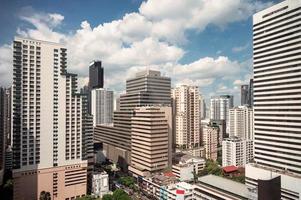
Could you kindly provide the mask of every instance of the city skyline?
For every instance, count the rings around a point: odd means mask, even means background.
[[[8,10],[15,13],[10,20],[12,21],[6,30],[1,30],[0,49],[1,55],[0,68],[1,66],[0,85],[10,85],[12,70],[8,67],[11,62],[10,44],[15,34],[36,39],[48,40],[65,43],[70,52],[69,66],[71,71],[79,74],[79,87],[87,84],[88,70],[89,63],[94,60],[102,60],[105,67],[106,79],[104,84],[118,94],[123,93],[125,89],[121,83],[138,71],[147,67],[159,69],[173,80],[173,86],[181,83],[199,86],[202,93],[208,101],[209,96],[221,94],[239,94],[239,84],[248,83],[251,73],[252,53],[251,32],[252,22],[251,17],[253,13],[278,2],[279,1],[241,1],[229,0],[227,4],[218,2],[214,3],[203,1],[174,2],[172,8],[157,9],[160,4],[155,0],[143,1],[125,1],[117,6],[114,2],[90,3],[85,9],[76,2],[71,6],[75,10],[81,9],[81,13],[76,18],[71,11],[60,7],[57,1],[46,7],[37,2],[21,2],[13,5],[7,1],[4,5],[0,24],[4,24],[8,16]],[[195,8],[205,15],[194,15]],[[181,10],[177,15],[170,12],[175,9]],[[239,97],[236,95],[235,104],[239,104]],[[102,12],[97,13],[93,6],[97,7]],[[111,9],[112,13],[108,13],[105,9]],[[178,25],[174,22],[178,21],[184,22]],[[236,10],[240,12],[229,15]],[[163,28],[168,24],[169,29]],[[148,49],[147,53],[141,50]],[[163,3],[168,5],[168,0]],[[113,48],[107,48],[109,44]]]
[[[0,24],[4,35],[0,40],[0,197],[9,200],[112,200],[148,200],[155,199],[178,200],[230,199],[271,200],[289,199],[301,200],[301,83],[301,0],[124,0],[120,5],[106,0],[81,3],[55,0],[41,4],[35,0],[21,0],[13,3],[4,1],[5,7],[0,9]],[[6,19],[11,12],[11,21]]]

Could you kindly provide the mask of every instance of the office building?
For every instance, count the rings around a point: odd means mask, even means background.
[[[249,94],[249,85],[241,85],[241,93],[240,91],[241,99],[241,105],[249,105],[249,100],[248,102],[249,98],[248,100]]]
[[[0,87],[0,184],[2,184],[3,177],[5,169],[5,153],[7,148],[10,144],[10,131],[11,123],[10,118],[11,118],[10,114],[11,110],[11,105],[10,100],[11,102],[10,93],[10,89],[8,89]]]
[[[217,160],[218,146],[218,134],[219,128],[216,126],[207,125],[202,128],[202,134],[203,144],[205,148],[205,156],[208,160],[209,159],[216,161]]]
[[[251,140],[244,140],[240,138],[234,137],[233,137],[225,139],[222,143],[222,166],[224,167],[229,166],[233,166],[242,167],[249,163],[253,161],[253,141]]]
[[[104,68],[102,66],[102,62],[100,61],[94,61],[90,63],[89,68],[89,86],[90,90],[94,89],[95,88],[103,88],[104,86]]]
[[[233,96],[229,95],[220,95],[222,96],[211,97],[210,102],[210,119],[213,120],[225,120],[226,122],[226,133],[229,133],[229,109],[233,107]]]
[[[254,78],[250,79],[249,84],[248,99],[248,103],[249,107],[251,107],[252,108],[254,103],[254,99],[253,94],[254,90],[253,92],[253,79]]]
[[[247,140],[253,140],[254,135],[253,132],[253,123],[254,125],[253,116],[253,109],[246,106],[239,106],[233,108],[229,110],[229,136],[232,137],[238,137]]]
[[[301,57],[300,53],[301,47],[300,39],[301,35],[300,28],[301,22],[300,18],[301,4],[301,0],[285,0],[253,15],[253,42],[254,92],[254,159],[256,164],[247,166],[246,171],[246,182],[250,187],[257,188],[257,181],[270,179],[276,176],[281,176],[281,191],[282,199],[301,199],[301,139],[300,134],[301,130],[299,117],[301,113],[300,107],[301,91],[300,71],[301,67],[300,63]]]
[[[200,96],[200,107],[199,105],[200,111],[200,120],[202,120],[206,118],[206,108],[207,110],[206,106],[206,102],[204,96]]]
[[[114,107],[113,102],[114,97],[113,96],[113,91],[107,89],[101,88],[91,89],[91,113],[93,116],[93,126],[104,124],[109,124],[113,122],[113,111]]]
[[[77,76],[67,72],[66,67],[67,50],[63,45],[50,42],[22,38],[16,37],[13,45],[13,75],[12,98],[12,122],[13,156],[14,199],[38,199],[42,191],[50,192],[51,199],[71,199],[86,195],[87,179],[87,161],[83,160],[83,144],[85,140],[83,131],[84,115],[84,96],[77,94]],[[23,187],[27,185],[31,187]]]
[[[130,171],[135,174],[141,176],[146,176],[152,173],[158,172],[169,167],[169,158],[172,153],[169,147],[169,136],[172,134],[170,129],[172,120],[171,111],[171,107],[141,107],[135,109],[132,117],[131,118],[131,165],[129,168]]]
[[[175,132],[175,137],[176,147],[182,149],[187,149],[198,147],[200,146],[200,99],[199,88],[196,86],[192,86],[182,85],[172,89],[172,96],[174,112]]]
[[[107,173],[105,172],[94,172],[92,176],[92,193],[91,193],[94,197],[98,197],[102,198],[104,195],[109,193],[109,177]]]
[[[116,163],[119,163],[123,170],[127,170],[131,157],[131,134],[132,118],[135,113],[134,109],[138,107],[153,106],[164,106],[171,107],[171,83],[170,78],[162,76],[159,71],[147,70],[137,73],[135,77],[131,78],[126,81],[126,93],[121,95],[119,101],[119,109],[113,113],[113,125],[100,125],[95,127],[94,132],[94,137],[97,142],[102,142],[104,151],[106,151],[108,159],[109,159]],[[172,134],[170,134],[168,138],[168,152],[171,152],[172,146]],[[171,166],[171,153],[168,159],[169,166]],[[169,122],[169,129],[172,130],[171,122]]]

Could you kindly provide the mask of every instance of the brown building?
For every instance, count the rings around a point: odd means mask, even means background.
[[[169,142],[171,139],[172,132],[171,131],[171,107],[141,107],[134,110],[134,114],[131,119],[131,165],[129,169],[132,173],[143,176],[162,170],[170,166],[169,163],[169,158],[172,154]]]

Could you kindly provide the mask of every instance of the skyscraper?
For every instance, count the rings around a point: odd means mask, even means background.
[[[13,64],[12,109],[13,165],[14,191],[14,199],[38,199],[42,191],[50,192],[51,199],[69,199],[78,197],[86,194],[87,174],[87,161],[83,160],[83,144],[85,140],[83,130],[83,125],[85,117],[83,111],[84,97],[76,93],[77,87],[77,78],[75,74],[67,73],[66,68],[67,49],[62,45],[50,42],[15,37],[13,48]]]
[[[131,134],[132,118],[135,113],[134,109],[138,107],[153,106],[171,106],[171,85],[170,78],[162,76],[159,71],[148,70],[137,73],[135,77],[127,80],[126,83],[126,94],[121,95],[119,101],[119,110],[115,111],[113,115],[113,126],[106,126],[104,125],[96,126],[94,130],[95,140],[103,143],[104,150],[107,154],[107,157],[115,162],[118,162],[125,171],[130,163],[131,155]],[[170,166],[171,164],[172,135],[170,133],[169,138],[168,147],[169,155],[168,162]],[[171,124],[168,128],[172,129]]]
[[[233,107],[233,96],[229,95],[219,95],[221,96],[211,97],[210,102],[210,119],[213,120],[225,120],[226,122],[226,132],[229,133],[229,109]]]
[[[255,165],[249,165],[246,170],[246,181],[249,186],[256,188],[257,180],[266,180],[271,179],[276,176],[281,176],[282,198],[289,199],[301,199],[301,139],[300,135],[301,131],[300,120],[301,112],[300,108],[301,92],[300,72],[301,68],[300,62],[301,58],[300,50],[301,46],[300,38],[301,34],[300,30],[301,22],[300,18],[301,4],[301,0],[287,0],[257,13],[253,17],[253,45],[254,89],[254,135],[255,139],[254,143]]]
[[[11,102],[10,93],[10,89],[8,89],[0,87],[0,184],[2,184],[3,177],[5,168],[5,153],[7,148],[10,143],[10,127],[11,125],[10,116],[11,105],[10,100]]]
[[[249,97],[248,99],[249,95],[249,85],[241,85],[241,93],[240,91],[241,97],[241,105],[248,105],[249,103]]]
[[[254,135],[253,132],[253,123],[254,125],[253,116],[253,109],[246,106],[240,106],[232,108],[229,111],[229,136],[232,137],[237,137],[241,138],[245,140],[253,140]]]
[[[102,62],[100,61],[94,61],[90,64],[89,69],[89,87],[90,89],[97,88],[103,88],[104,86],[104,70],[102,66]]]
[[[172,91],[172,96],[174,107],[175,128],[176,146],[182,149],[199,147],[200,145],[200,107],[199,109],[200,103],[200,99],[199,88],[196,86],[189,86],[184,85],[176,87]]]
[[[253,79],[254,78],[250,79],[249,84],[248,99],[248,103],[250,107],[253,107],[253,102],[254,102],[253,98],[254,100],[253,94],[254,90],[253,92]]]
[[[206,108],[207,110],[206,106],[206,102],[204,96],[200,96],[200,107],[199,105],[200,111],[200,120],[202,120],[206,118]]]
[[[101,88],[95,88],[97,89],[92,89],[91,94],[91,101],[92,99],[91,106],[91,113],[93,116],[93,126],[95,126],[98,124],[109,124],[113,122],[113,99],[114,99],[113,95],[113,91],[107,89]]]

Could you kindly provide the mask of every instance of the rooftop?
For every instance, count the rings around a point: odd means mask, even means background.
[[[209,185],[214,188],[224,191],[229,193],[238,195],[242,197],[247,198],[249,197],[248,192],[247,186],[244,184],[233,181],[228,179],[213,175],[208,175],[201,177],[198,179],[200,183],[198,184],[204,184]]]
[[[223,171],[227,173],[229,173],[234,172],[238,170],[238,167],[232,165],[230,166],[223,167]]]

